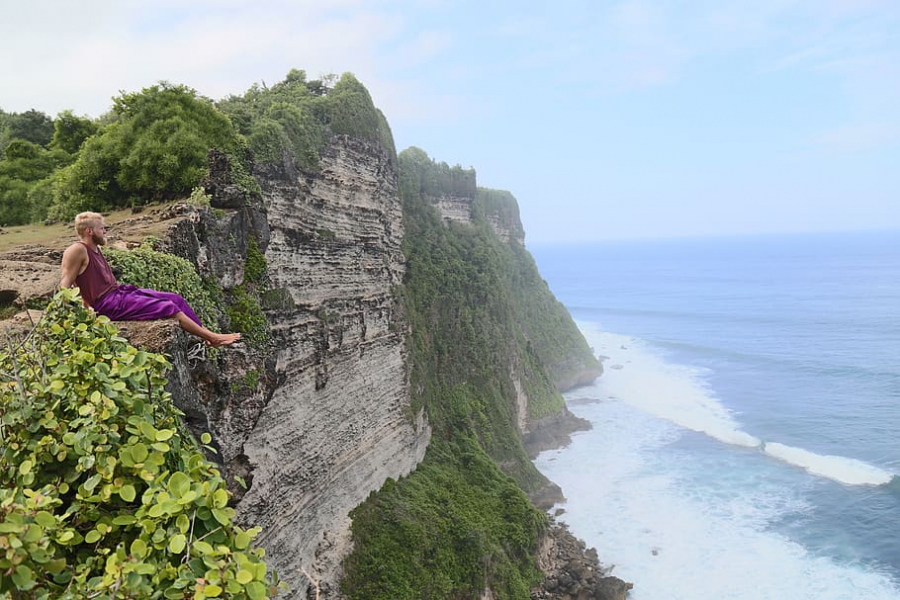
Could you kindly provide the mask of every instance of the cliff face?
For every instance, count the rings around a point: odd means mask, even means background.
[[[275,343],[275,373],[278,382],[265,410],[244,447],[254,471],[254,484],[237,507],[242,521],[265,527],[260,542],[270,550],[274,566],[288,577],[302,565],[310,572],[315,568],[324,580],[332,580],[349,541],[349,511],[387,479],[407,474],[423,457],[431,433],[421,412],[410,416],[404,324],[391,292],[403,277],[403,259],[400,248],[403,232],[392,159],[382,147],[372,143],[339,136],[321,157],[319,177],[308,179],[285,170],[260,174],[271,237],[266,253],[274,288],[284,290],[292,301],[268,312]]]
[[[256,174],[263,196],[250,207],[222,209],[234,204],[225,193],[213,198],[214,213],[190,210],[165,240],[168,250],[193,258],[200,272],[232,287],[244,282],[244,261],[251,236],[265,252],[269,279],[261,298],[271,339],[267,349],[239,348],[224,350],[215,362],[188,358],[194,349],[186,342],[172,346],[175,368],[170,385],[196,431],[211,431],[228,477],[240,476],[250,487],[234,484],[239,522],[264,529],[257,541],[267,549],[267,560],[292,587],[289,597],[302,597],[307,583],[301,567],[330,589],[340,576],[340,562],[349,550],[349,512],[388,479],[406,475],[423,457],[432,433],[422,410],[411,412],[405,318],[392,293],[406,271],[401,250],[403,231],[394,158],[377,143],[337,135],[321,155],[319,172],[308,176],[286,165],[261,167]],[[221,181],[207,187],[226,191],[229,186]]]

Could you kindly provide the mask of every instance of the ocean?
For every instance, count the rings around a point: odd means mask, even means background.
[[[565,394],[571,411],[593,423],[593,430],[576,434],[568,447],[542,453],[535,463],[567,496],[560,518],[608,564],[615,564],[614,574],[635,584],[632,600],[900,600],[900,368],[900,233],[879,232],[602,243],[587,245],[528,245],[545,280],[570,312],[606,369],[594,384]]]

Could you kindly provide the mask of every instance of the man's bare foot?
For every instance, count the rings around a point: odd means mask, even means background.
[[[231,333],[229,334],[213,334],[212,338],[206,340],[207,345],[211,347],[217,347],[230,345],[240,340],[242,334],[238,333]]]

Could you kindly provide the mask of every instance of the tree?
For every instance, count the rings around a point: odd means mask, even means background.
[[[60,113],[54,123],[54,133],[49,147],[62,149],[70,154],[76,154],[85,140],[92,135],[96,133],[99,127],[95,122],[85,117],[77,117],[70,109]]]
[[[235,155],[232,164],[243,164],[244,144],[228,117],[216,109],[212,102],[189,87],[163,82],[137,92],[123,94],[114,100],[115,119],[83,142],[78,159],[61,179],[52,213],[55,218],[68,218],[86,206],[98,210],[166,199],[189,193],[206,176],[208,151],[213,147]],[[85,123],[75,123],[76,134],[84,133]]]
[[[53,121],[49,116],[42,112],[33,109],[22,113],[14,113],[7,115],[3,129],[0,133],[0,151],[4,150],[12,139],[22,139],[46,147],[50,142],[54,133]]]
[[[23,139],[13,139],[6,148],[3,158],[0,162],[0,226],[19,225],[44,218],[46,210],[36,212],[30,195],[38,182],[51,175],[55,170],[71,161],[71,155],[59,149],[47,150],[36,144]]]

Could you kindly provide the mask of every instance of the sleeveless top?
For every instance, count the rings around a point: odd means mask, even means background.
[[[76,277],[75,282],[80,290],[82,297],[88,305],[93,307],[100,298],[113,289],[117,287],[117,282],[104,256],[99,250],[94,252],[85,243],[89,259],[89,264],[81,274]]]

